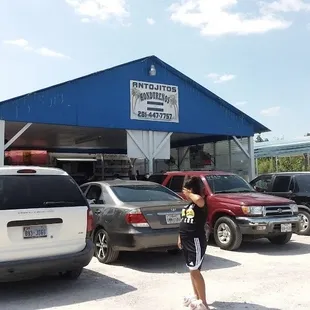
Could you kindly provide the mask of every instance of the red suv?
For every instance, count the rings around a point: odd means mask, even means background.
[[[177,171],[151,175],[149,181],[157,182],[169,188],[182,196],[182,188],[187,179],[193,176],[198,176],[201,180],[208,209],[208,223],[214,235],[215,240],[217,244],[221,249],[230,250],[235,250],[239,248],[243,239],[251,239],[268,238],[271,243],[284,245],[291,240],[292,233],[298,233],[300,225],[300,220],[298,216],[298,208],[294,201],[284,198],[264,194],[256,192],[243,178],[233,173],[218,171]]]

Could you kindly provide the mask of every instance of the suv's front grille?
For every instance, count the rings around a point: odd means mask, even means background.
[[[282,216],[293,215],[292,211],[290,207],[291,206],[285,205],[281,205],[283,206],[266,206],[265,209],[264,215],[267,216]]]

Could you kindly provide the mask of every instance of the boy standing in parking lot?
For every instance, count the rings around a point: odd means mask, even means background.
[[[204,198],[201,196],[202,190],[200,185],[202,181],[197,177],[193,177],[188,181],[186,182],[183,189],[183,193],[190,202],[182,211],[182,219],[181,219],[178,243],[179,248],[183,250],[186,264],[190,271],[191,280],[194,292],[193,297],[184,297],[184,306],[190,307],[193,310],[209,310],[206,300],[205,285],[204,279],[200,271],[207,246],[207,240],[205,228],[207,217],[207,207]]]

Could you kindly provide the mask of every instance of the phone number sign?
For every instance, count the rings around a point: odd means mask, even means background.
[[[130,80],[130,118],[136,120],[170,122],[179,123],[179,103],[178,86],[162,84]]]

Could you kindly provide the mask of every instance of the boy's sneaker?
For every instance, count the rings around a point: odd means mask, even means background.
[[[183,299],[183,304],[185,307],[189,307],[191,303],[197,301],[197,297],[195,296],[185,296]]]
[[[190,310],[207,310],[207,309],[201,300],[195,300],[197,301],[193,301],[190,305]]]

